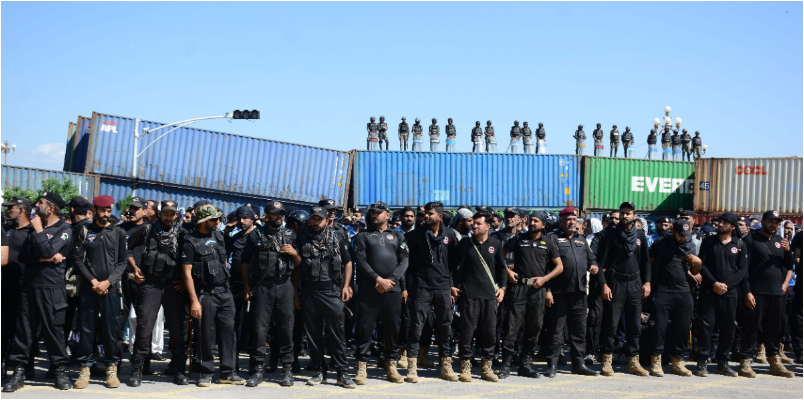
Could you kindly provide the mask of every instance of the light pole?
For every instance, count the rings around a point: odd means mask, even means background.
[[[16,151],[16,147],[15,143],[9,146],[7,139],[4,144],[0,144],[0,150],[4,155],[4,164],[7,165],[7,159],[8,153],[12,153]]]
[[[139,118],[135,119],[134,132],[134,141],[132,181],[132,197],[136,195],[139,180],[138,175],[138,159],[146,150],[163,137],[176,130],[203,120],[218,119],[260,119],[260,114],[258,110],[254,110],[250,111],[246,110],[236,110],[231,114],[227,112],[222,116],[201,117],[167,124],[155,129],[143,128],[143,133],[139,134]],[[150,143],[138,152],[138,138],[175,125],[175,127],[164,133]]]

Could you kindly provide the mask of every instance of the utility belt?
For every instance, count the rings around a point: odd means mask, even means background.
[[[613,270],[609,271],[611,272],[606,272],[611,278],[622,281],[632,281],[638,279],[640,279],[640,273],[630,274],[623,274]]]
[[[205,287],[195,291],[200,295],[218,294],[225,293],[230,291],[228,284],[224,286]]]
[[[516,282],[515,284],[518,285],[522,285],[531,286],[535,282],[535,278],[529,278],[521,277],[520,275],[516,274],[515,274],[514,278]]]
[[[290,278],[289,276],[285,276],[287,277],[283,277],[274,279],[266,279],[261,282],[258,282],[255,286],[255,287],[264,286],[277,286],[286,283]]]

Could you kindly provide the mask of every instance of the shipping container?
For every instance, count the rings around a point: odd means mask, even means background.
[[[334,199],[338,205],[345,205],[350,173],[350,154],[346,152],[192,128],[183,127],[155,141],[172,127],[139,138],[138,151],[146,150],[138,160],[137,176],[141,179],[160,183],[287,200],[315,205],[322,198]],[[130,118],[93,113],[88,151],[86,157],[87,171],[109,176],[132,177],[135,120]],[[141,133],[143,128],[156,129],[164,124],[141,120],[137,131]]]
[[[79,189],[80,194],[86,198],[91,199],[98,194],[96,191],[99,184],[97,175],[83,174],[15,166],[2,165],[2,189],[5,190],[10,187],[18,186],[22,189],[38,190],[42,188],[42,181],[49,178],[54,178],[60,181],[67,179],[71,180]]]
[[[270,199],[252,197],[190,189],[181,187],[174,187],[156,183],[141,183],[137,190],[137,196],[159,202],[163,200],[173,200],[178,204],[182,213],[198,201],[203,200],[208,201],[227,214],[246,204],[257,205],[262,211],[269,202],[275,201]],[[100,177],[99,182],[99,195],[109,195],[117,202],[127,197],[132,192],[130,179],[107,177]],[[289,203],[283,203],[288,212],[301,209],[309,212],[309,206]],[[119,215],[118,210],[113,206],[113,214]]]
[[[696,214],[695,219],[695,224],[701,224],[705,222],[710,221],[720,216],[722,214]],[[803,219],[802,215],[780,215],[780,217],[783,221],[785,220],[789,220],[796,224],[802,224]],[[752,215],[760,219],[761,219],[761,215],[742,213],[744,214],[736,214],[737,218],[742,217],[750,218]]]
[[[583,196],[582,203],[583,209],[598,210],[611,210],[618,209],[621,202],[632,201],[639,212],[658,213],[669,212],[675,215],[679,209],[692,209],[694,190],[694,164],[690,162],[662,161],[650,160],[583,156]]]
[[[91,172],[86,170],[86,164],[87,150],[90,142],[91,126],[91,119],[87,117],[79,116],[74,128],[76,129],[73,141],[73,151],[71,152],[70,165],[69,171],[80,173]]]
[[[695,200],[694,200],[695,210],[700,213],[718,214],[725,212],[760,214],[769,210],[776,210],[781,214],[798,215],[802,214],[802,158],[793,157],[789,158],[704,158],[696,160]]]
[[[658,213],[637,213],[637,218],[645,218],[646,220],[655,222],[658,217],[663,216],[669,216],[675,218],[675,215],[666,214]],[[586,220],[593,218],[596,218],[602,222],[604,215],[609,213],[612,211],[586,211],[583,216]]]
[[[558,208],[579,204],[579,158],[574,155],[542,155],[380,151],[354,151],[354,184],[352,205],[363,206],[382,200],[392,207],[398,207],[423,205],[430,201],[441,201],[450,209],[461,205],[501,207],[512,206],[537,209]]]
[[[70,121],[68,125],[67,138],[67,144],[65,149],[65,153],[63,167],[63,171],[71,172],[72,168],[72,162],[74,154],[75,142],[77,140],[76,133],[76,124]]]

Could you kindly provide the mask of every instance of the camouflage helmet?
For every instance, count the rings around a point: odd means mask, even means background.
[[[196,223],[199,224],[211,219],[215,219],[223,217],[221,216],[224,214],[211,204],[207,204],[195,209],[195,213]]]

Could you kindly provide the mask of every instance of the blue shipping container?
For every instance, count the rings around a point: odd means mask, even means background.
[[[80,194],[86,198],[91,199],[97,194],[96,190],[98,185],[99,176],[66,172],[14,166],[2,165],[2,189],[5,190],[10,187],[17,186],[23,189],[37,190],[42,188],[42,181],[49,178],[54,178],[60,181],[67,179],[72,180],[75,185],[79,187]]]
[[[345,152],[192,128],[183,127],[156,141],[159,136],[173,128],[166,128],[138,139],[139,152],[155,141],[138,160],[138,177],[143,180],[219,191],[289,200],[314,205],[324,197],[334,199],[338,205],[345,205],[350,169],[350,154]],[[135,119],[129,118],[93,113],[88,151],[86,157],[86,170],[99,174],[132,178]],[[164,125],[156,122],[140,121],[139,132],[144,128],[154,129]]]
[[[228,194],[216,193],[151,183],[140,183],[137,192],[137,196],[156,201],[172,200],[178,203],[181,212],[198,201],[205,200],[222,210],[227,214],[246,204],[259,206],[261,210],[272,200],[253,198]],[[113,197],[116,202],[132,193],[131,180],[107,177],[101,177],[99,185],[99,195],[108,195]],[[283,203],[288,212],[301,209],[309,212],[310,207],[287,203]],[[117,209],[113,207],[113,214],[119,215]]]
[[[73,137],[73,150],[71,154],[70,167],[69,171],[81,173],[89,172],[85,170],[88,146],[89,146],[91,130],[91,118],[79,116],[75,128],[75,133]]]
[[[417,206],[432,201],[442,201],[448,208],[463,205],[500,207],[513,206],[536,209],[562,208],[569,205],[579,206],[580,195],[579,157],[574,155],[546,155],[412,152],[388,151],[355,151],[353,205],[364,206],[380,200],[392,207]]]

